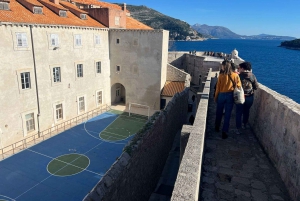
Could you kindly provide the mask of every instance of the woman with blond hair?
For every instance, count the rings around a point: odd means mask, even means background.
[[[231,62],[228,60],[224,60],[222,63],[222,71],[220,71],[220,74],[218,78],[214,99],[217,104],[216,114],[215,125],[215,131],[219,132],[220,130],[221,120],[222,122],[223,109],[225,109],[224,121],[222,131],[222,139],[226,139],[228,136],[227,132],[228,133],[231,114],[233,108],[234,102],[233,94],[234,88],[234,86],[233,81],[237,87],[241,87],[241,82],[238,74],[233,72],[232,69]]]

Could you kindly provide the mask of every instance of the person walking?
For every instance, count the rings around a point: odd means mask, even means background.
[[[241,134],[241,128],[245,129],[250,127],[249,126],[248,121],[249,119],[250,109],[253,104],[254,98],[254,90],[258,89],[258,84],[257,80],[255,76],[252,72],[252,67],[250,62],[244,62],[240,64],[238,69],[239,71],[239,76],[241,81],[244,92],[245,97],[245,101],[244,104],[236,104],[236,134]]]
[[[216,88],[214,99],[217,104],[216,114],[215,125],[215,131],[219,133],[223,114],[223,109],[225,109],[224,121],[222,129],[222,139],[226,139],[228,136],[227,132],[228,133],[231,114],[233,108],[234,102],[233,96],[234,86],[232,80],[231,82],[231,78],[235,83],[237,87],[241,87],[241,82],[238,74],[237,73],[233,73],[232,68],[231,62],[230,61],[225,59],[222,63],[222,68],[220,72],[217,83]]]

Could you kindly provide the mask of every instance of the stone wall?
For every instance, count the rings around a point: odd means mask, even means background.
[[[117,160],[90,193],[85,197],[85,201],[99,200],[108,201],[122,200],[139,201],[148,200],[151,194],[154,190],[159,179],[173,142],[175,135],[179,131],[186,120],[188,103],[188,94],[189,88],[187,88],[179,94],[177,93],[164,110],[153,115],[150,120],[142,130],[136,134],[121,156]]]
[[[203,65],[207,68],[205,69],[212,68],[212,71],[219,71],[220,69],[221,62],[220,64],[220,62],[212,61],[205,61],[204,60]]]
[[[186,58],[186,56],[184,56],[188,53],[186,52],[169,52],[168,55],[168,63],[174,66],[175,66],[180,69],[185,70],[186,68],[185,62]]]
[[[192,54],[189,54],[189,52],[169,52],[168,57],[168,62],[175,67],[183,70],[187,73],[191,75],[191,83],[195,86],[200,86],[201,90],[202,88],[203,81],[204,83],[206,79],[205,77],[207,73],[208,69],[212,68],[212,71],[219,71],[220,66],[220,62],[216,61],[205,61],[205,57],[203,56],[203,52],[197,52],[196,55]]]
[[[174,81],[181,81],[181,82],[185,81],[188,86],[186,87],[189,87],[190,81],[190,75],[182,70],[179,69],[169,64],[167,66],[167,80]]]
[[[207,71],[208,68],[204,67],[203,65],[204,57],[197,56],[192,54],[186,54],[186,58],[185,62],[186,68],[186,72],[190,74],[192,78],[191,83],[194,85],[201,85],[202,81],[203,80],[204,80],[203,76],[206,75]]]
[[[254,103],[251,109],[250,119],[250,123],[254,131],[269,157],[278,171],[287,188],[292,199],[296,201],[300,200],[300,131],[300,105],[289,98],[278,93],[260,84],[259,88],[255,93],[255,98]]]
[[[175,185],[172,194],[171,201],[180,201],[184,200],[193,201],[198,201],[201,171],[203,151],[204,147],[204,141],[206,126],[206,122],[208,106],[208,99],[210,91],[211,85],[211,78],[214,76],[210,69],[207,78],[203,92],[198,94],[201,96],[193,126],[188,125],[184,125],[182,131],[182,137],[188,138],[188,141],[185,147],[185,139],[181,139],[184,144],[180,147],[186,150],[180,150],[180,155],[181,161]]]
[[[109,32],[109,41],[110,61],[111,67],[110,72],[110,83],[112,87],[115,84],[121,84],[126,92],[125,99],[126,107],[131,102],[150,106],[150,110],[160,110],[160,93],[166,81],[167,61],[167,56],[168,48],[167,44],[168,40],[168,31],[162,30],[134,30],[112,29]],[[116,93],[111,93],[111,100],[116,100]],[[118,65],[120,70],[116,70]]]

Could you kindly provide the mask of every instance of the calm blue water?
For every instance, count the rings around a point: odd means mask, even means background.
[[[253,72],[256,76],[258,81],[269,88],[294,100],[295,102],[300,103],[300,50],[291,50],[279,47],[281,41],[277,40],[242,40],[216,39],[218,40],[194,41],[172,41],[169,45],[169,51],[209,51],[229,53],[236,48],[238,51],[241,58],[252,63]]]

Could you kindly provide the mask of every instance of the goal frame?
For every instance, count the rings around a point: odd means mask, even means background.
[[[129,102],[129,107],[128,112],[130,117],[131,113],[131,106],[133,105],[142,106],[140,108],[148,109],[147,110],[147,115],[149,120],[150,116],[150,106],[142,104],[131,102]]]

